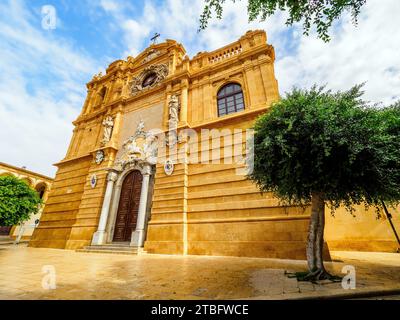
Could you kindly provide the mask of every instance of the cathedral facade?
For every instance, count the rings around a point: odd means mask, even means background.
[[[245,177],[252,164],[247,161],[251,147],[251,128],[256,118],[270,108],[271,104],[279,99],[278,86],[274,71],[274,48],[268,44],[265,31],[257,30],[248,32],[235,42],[212,52],[200,52],[190,60],[182,45],[172,40],[152,45],[137,56],[115,61],[106,69],[106,73],[96,75],[87,85],[87,97],[80,115],[73,123],[75,127],[66,157],[56,165],[58,170],[39,225],[36,229],[29,246],[73,249],[104,246],[112,244],[140,249],[149,253],[176,254],[224,255],[304,259],[310,209],[285,205],[269,194],[263,194]]]
[[[152,45],[136,57],[113,62],[107,69],[105,74],[98,74],[87,84],[88,94],[81,113],[74,123],[73,136],[65,158],[57,164],[58,170],[39,226],[35,231],[29,246],[77,249],[92,245],[119,243],[141,248],[150,253],[230,255],[304,258],[309,213],[300,208],[284,206],[269,195],[261,194],[254,184],[246,179],[244,158],[248,149],[248,132],[257,117],[264,112],[279,98],[277,81],[274,74],[274,48],[267,43],[266,32],[258,30],[248,32],[237,41],[215,51],[199,53],[190,60],[182,45],[172,40]]]

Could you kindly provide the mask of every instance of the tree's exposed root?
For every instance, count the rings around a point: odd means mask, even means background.
[[[290,278],[295,278],[299,281],[308,281],[314,283],[318,283],[318,281],[327,280],[329,280],[333,282],[339,282],[343,279],[341,277],[335,276],[330,274],[323,268],[310,272],[303,272],[289,273],[285,272],[286,275]]]

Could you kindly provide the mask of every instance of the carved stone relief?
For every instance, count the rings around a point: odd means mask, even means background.
[[[143,59],[142,64],[144,64],[154,59],[162,54],[163,53],[159,51],[154,49],[150,49],[148,55]]]
[[[100,150],[96,152],[95,157],[95,163],[99,165],[100,164],[104,161],[105,157],[104,151],[102,150]]]
[[[131,83],[131,95],[133,96],[146,89],[154,88],[156,86],[167,77],[168,73],[168,66],[165,64],[161,64],[157,65],[152,65],[145,68],[137,77],[133,78],[132,82]],[[147,86],[143,86],[143,82],[147,76],[152,74],[154,73],[155,75],[155,81],[151,83],[151,84]]]
[[[115,164],[114,169],[118,171],[122,171],[128,165],[132,164],[136,165],[145,164],[156,164],[157,160],[158,142],[158,137],[154,133],[150,132],[144,130],[144,122],[141,120],[136,129],[135,134],[128,138],[123,144],[123,150],[121,156],[116,160]]]

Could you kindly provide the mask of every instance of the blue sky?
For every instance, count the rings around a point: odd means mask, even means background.
[[[161,40],[174,39],[184,45],[190,58],[200,51],[213,50],[236,40],[249,29],[266,29],[268,42],[275,47],[277,59],[275,71],[282,95],[293,86],[308,87],[315,83],[324,84],[335,90],[344,90],[357,83],[365,82],[366,98],[374,102],[388,104],[400,98],[400,35],[398,31],[400,18],[400,0],[369,0],[361,15],[358,27],[352,25],[348,14],[335,24],[332,34],[332,41],[327,44],[316,38],[313,32],[310,37],[303,37],[300,26],[285,27],[285,13],[278,13],[264,22],[248,23],[246,13],[246,1],[225,4],[224,20],[213,20],[206,31],[198,33],[198,19],[203,6],[203,0],[149,0],[137,1],[115,0],[1,0],[0,8],[0,161],[27,168],[45,174],[54,175],[56,169],[51,165],[64,157],[72,134],[72,121],[78,116],[86,94],[86,84],[94,74],[104,70],[114,60],[136,55],[149,45],[151,36],[156,32],[161,33]],[[42,28],[42,8],[45,4],[53,6],[57,12],[56,28],[50,31]]]

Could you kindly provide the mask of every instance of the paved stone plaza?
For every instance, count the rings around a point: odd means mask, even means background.
[[[250,258],[193,256],[143,255],[138,256],[130,255],[83,253],[65,250],[29,248],[25,246],[0,245],[0,299],[7,299],[284,299],[318,297],[338,297],[356,292],[369,292],[400,289],[400,254],[345,252],[334,252],[333,257],[336,262],[326,263],[327,269],[339,276],[344,265],[354,265],[357,273],[356,290],[343,290],[340,283],[327,283],[315,284],[299,282],[284,275],[285,271],[306,271],[306,261]],[[43,289],[42,282],[46,283],[47,272],[54,267],[56,274],[56,289]]]

